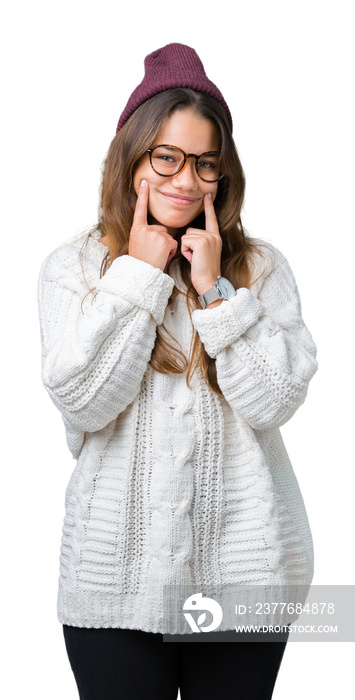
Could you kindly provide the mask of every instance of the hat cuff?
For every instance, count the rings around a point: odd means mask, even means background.
[[[200,76],[186,78],[186,76],[171,76],[167,75],[165,81],[163,77],[158,84],[152,83],[147,85],[145,90],[140,84],[132,94],[120,118],[117,126],[116,133],[118,132],[138,107],[152,97],[167,90],[177,88],[187,88],[208,94],[221,104],[226,114],[231,131],[233,127],[232,119],[230,111],[222,95],[216,86],[209,79],[203,81]]]

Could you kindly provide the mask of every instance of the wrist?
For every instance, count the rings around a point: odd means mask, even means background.
[[[219,305],[215,302],[221,303],[222,300],[228,300],[237,293],[231,282],[222,276],[218,276],[217,280],[211,284],[209,288],[204,292],[198,296],[200,302],[203,309],[208,307],[210,308]]]
[[[214,277],[210,277],[206,279],[205,278],[202,282],[200,281],[194,285],[195,288],[199,296],[203,294],[215,284],[216,284],[217,280],[220,275],[220,273]]]

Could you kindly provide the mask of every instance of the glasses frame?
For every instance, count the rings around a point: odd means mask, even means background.
[[[152,168],[155,173],[162,177],[173,177],[183,170],[186,165],[188,158],[193,157],[195,158],[195,166],[196,172],[199,178],[203,181],[208,183],[212,183],[220,181],[224,176],[222,173],[217,179],[211,180],[207,180],[200,175],[198,171],[197,166],[198,161],[202,156],[213,155],[220,155],[220,151],[213,151],[205,152],[200,155],[192,154],[194,153],[186,154],[181,148],[168,144],[159,144],[151,148],[147,149],[147,151],[149,154],[150,164]],[[155,149],[164,146],[169,148],[173,148],[179,151],[184,155],[184,159],[182,164],[176,172],[170,175],[166,174],[162,174],[156,171],[152,163],[152,154]]]

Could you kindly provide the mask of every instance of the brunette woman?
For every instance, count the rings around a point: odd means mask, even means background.
[[[302,317],[298,289],[288,261],[274,245],[247,235],[240,220],[246,181],[233,139],[231,113],[219,89],[208,79],[196,51],[182,44],[170,44],[146,57],[144,79],[129,99],[107,154],[103,176],[99,224],[88,234],[55,250],[43,263],[38,290],[43,350],[43,382],[63,417],[69,448],[77,462],[66,492],[66,507],[61,550],[58,614],[81,698],[88,700],[149,699],[175,700],[180,688],[181,700],[265,700],[270,698],[287,641],[245,641],[235,630],[235,592],[248,590],[246,624],[256,623],[256,605],[281,604],[272,621],[284,626],[294,618],[291,607],[281,613],[282,590],[296,606],[313,577],[312,539],[301,494],[279,430],[305,400],[309,383],[317,368],[316,347]],[[193,616],[194,607],[207,612]]]

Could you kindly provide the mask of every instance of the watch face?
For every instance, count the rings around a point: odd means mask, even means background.
[[[233,286],[230,281],[223,277],[220,277],[218,281],[218,286],[222,292],[224,296],[228,298],[228,299],[235,295],[235,290]]]

